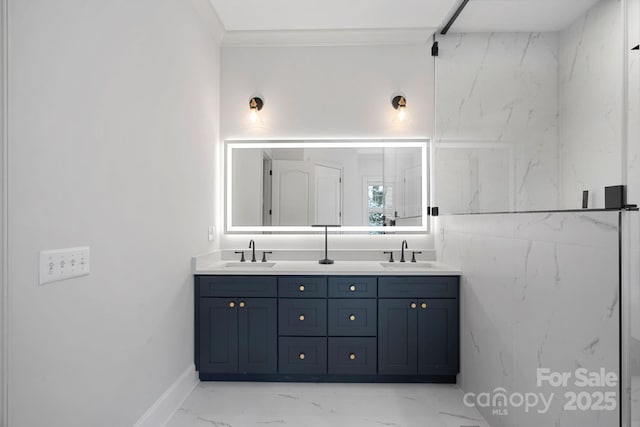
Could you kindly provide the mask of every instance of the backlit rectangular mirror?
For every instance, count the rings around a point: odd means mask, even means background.
[[[226,202],[226,232],[318,232],[310,227],[314,224],[332,224],[341,226],[340,232],[390,233],[427,232],[428,168],[428,139],[412,139],[408,140],[384,140],[241,141],[229,140],[225,142]]]

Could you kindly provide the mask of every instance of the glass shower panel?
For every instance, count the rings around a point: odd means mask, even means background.
[[[434,146],[434,205],[439,207],[442,214],[571,209],[582,209],[583,191],[589,191],[587,208],[604,208],[604,187],[622,183],[625,176],[620,167],[622,159],[622,66],[622,16],[620,0],[594,0],[573,5],[571,14],[548,31],[480,32],[455,33],[455,25],[447,35],[436,35],[440,54],[435,59],[436,116]]]

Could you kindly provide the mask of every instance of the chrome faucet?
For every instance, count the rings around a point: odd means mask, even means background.
[[[254,240],[250,240],[249,247],[251,250],[252,248],[252,257],[251,262],[256,262],[255,251],[255,244]]]
[[[401,246],[401,257],[400,262],[404,263],[405,262],[404,249],[407,248],[408,250],[408,245],[407,240],[403,240]]]

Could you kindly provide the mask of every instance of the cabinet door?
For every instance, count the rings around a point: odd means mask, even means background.
[[[417,299],[379,299],[378,326],[378,339],[379,351],[378,357],[379,375],[409,375],[417,373],[417,309],[411,307],[417,307]]]
[[[457,374],[459,369],[458,308],[457,299],[427,299],[419,301],[418,314],[418,375],[431,375],[446,374],[453,375]]]
[[[256,373],[265,374],[277,372],[277,304],[275,298],[249,298],[245,299],[241,298],[238,301],[238,372],[243,373]]]
[[[235,373],[238,369],[238,323],[237,300],[230,298],[200,298],[199,322],[200,344],[199,371],[205,373]]]

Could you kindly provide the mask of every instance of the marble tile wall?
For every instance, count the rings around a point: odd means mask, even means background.
[[[436,127],[434,153],[435,201],[444,213],[461,212],[465,213],[533,210],[574,209],[581,207],[583,189],[590,192],[589,208],[604,208],[604,187],[623,183],[622,104],[623,76],[622,61],[621,0],[600,0],[564,30],[544,33],[461,33],[439,36],[440,53],[436,63]],[[640,142],[629,149],[629,182],[640,181]],[[637,54],[629,63],[638,76]],[[630,86],[638,92],[637,77]],[[636,126],[629,133],[640,134]],[[635,104],[640,96],[635,92]]]
[[[627,52],[628,58],[628,93],[627,150],[628,154],[627,159],[628,202],[640,204],[640,51],[630,50]],[[640,220],[637,215],[630,217],[630,224],[636,228],[631,238],[631,258],[629,262],[632,269],[631,274],[631,333],[635,341],[633,342],[631,362],[633,375],[640,375]],[[640,43],[640,0],[628,0],[628,48],[634,47]],[[637,417],[640,419],[640,412]]]
[[[636,50],[627,50],[628,60],[628,84],[627,88],[628,92],[627,149],[627,165],[628,199],[630,203],[640,204],[640,51]],[[628,45],[629,49],[640,43],[640,0],[628,0]]]
[[[631,398],[631,411],[632,427],[640,427],[640,212],[627,216],[627,223],[633,228],[630,241],[630,256],[627,260],[630,267],[630,292],[631,300],[630,304],[631,336],[629,340],[631,385],[632,389]],[[629,203],[640,203],[640,51],[628,50],[627,55],[628,76],[627,85],[628,94],[627,147],[627,176],[628,190],[627,197]],[[627,0],[628,49],[640,44],[640,0]]]
[[[435,177],[435,198],[442,212],[478,212],[556,208],[558,191],[557,102],[558,33],[459,33],[439,37],[440,54],[436,62],[436,133],[434,149]]]
[[[547,368],[557,372],[573,372],[581,366],[592,372],[601,368],[618,374],[619,299],[618,284],[618,212],[581,212],[577,213],[547,213],[441,216],[437,226],[440,231],[437,247],[438,259],[462,270],[461,295],[461,366],[460,385],[464,391],[474,393],[491,392],[502,386],[509,393],[556,393],[547,413],[527,412],[521,408],[509,408],[506,415],[493,414],[493,408],[481,408],[481,412],[492,427],[535,427],[544,426],[567,427],[617,426],[619,411],[564,411],[565,392],[586,390],[575,387],[572,379],[566,388],[538,387],[536,383],[537,368]],[[597,390],[618,392],[617,387]]]
[[[561,209],[581,208],[582,190],[590,190],[590,207],[604,208],[604,186],[622,184],[622,112],[623,64],[621,51],[622,41],[622,17],[620,0],[601,0],[559,35],[559,125],[560,181]]]

